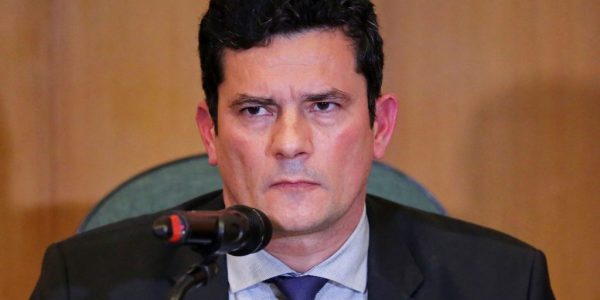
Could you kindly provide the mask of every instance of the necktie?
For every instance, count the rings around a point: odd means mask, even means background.
[[[289,300],[313,300],[318,292],[325,284],[328,280],[327,279],[315,276],[306,275],[304,276],[293,277],[285,276],[279,276],[272,278],[272,281],[287,298]]]

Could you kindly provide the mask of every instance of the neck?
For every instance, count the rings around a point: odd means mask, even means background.
[[[325,229],[309,233],[296,235],[292,234],[274,234],[273,238],[266,249],[269,253],[287,265],[293,270],[300,273],[304,273],[331,256],[340,248],[353,232],[358,224],[362,215],[364,208],[364,201],[356,201],[344,216],[329,226],[326,226]]]

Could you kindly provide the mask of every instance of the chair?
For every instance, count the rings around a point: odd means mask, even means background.
[[[173,207],[194,197],[222,188],[222,183],[217,168],[208,165],[208,155],[202,154],[179,159],[156,166],[133,177],[122,184],[112,191],[99,202],[87,216],[79,227],[78,232],[82,232],[127,218],[155,212]],[[403,173],[381,162],[374,161],[366,192],[423,210],[440,214],[445,214],[445,210],[427,190],[418,183]]]

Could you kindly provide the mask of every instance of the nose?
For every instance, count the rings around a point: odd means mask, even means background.
[[[271,150],[273,155],[278,159],[288,159],[305,158],[309,156],[313,148],[312,141],[312,137],[310,125],[306,119],[300,113],[288,111],[280,115],[280,116],[274,124],[273,127],[271,141]]]

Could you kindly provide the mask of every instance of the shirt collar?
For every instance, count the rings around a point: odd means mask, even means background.
[[[364,292],[366,288],[367,274],[367,258],[369,238],[369,225],[364,207],[360,221],[346,242],[331,256],[302,275],[294,271],[282,262],[264,250],[244,256],[237,256],[227,255],[227,271],[231,292],[235,293],[276,276],[287,274],[294,276],[303,275],[319,276],[359,292]]]

